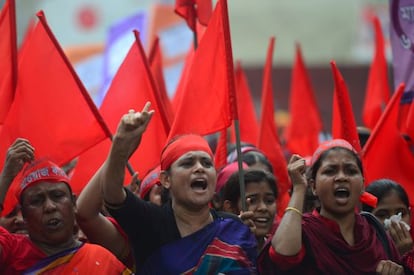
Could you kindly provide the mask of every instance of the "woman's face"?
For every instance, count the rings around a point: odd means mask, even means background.
[[[356,205],[359,201],[359,197],[363,191],[363,177],[354,155],[349,151],[345,149],[331,149],[325,156],[317,172],[313,185],[313,193],[319,197],[321,208],[321,214],[328,217],[334,217],[342,214],[353,213]]]
[[[389,218],[393,215],[398,215],[398,213],[401,213],[402,221],[406,222],[409,226],[411,223],[411,217],[410,212],[408,208],[399,197],[396,191],[392,190],[392,191],[382,198],[378,203],[376,208],[371,212],[383,223],[385,219]]]
[[[214,194],[216,183],[216,172],[213,161],[208,153],[201,151],[190,151],[179,158],[171,165],[170,170],[167,176],[161,178],[164,186],[169,189],[173,202],[189,208],[196,209],[208,206]]]
[[[259,182],[251,182],[246,185],[245,193],[246,195],[248,210],[254,212],[253,221],[256,227],[255,236],[261,238],[266,236],[270,231],[272,227],[274,218],[276,213],[276,199],[274,194],[267,181],[261,181]],[[242,209],[241,202],[239,199],[239,209]]]

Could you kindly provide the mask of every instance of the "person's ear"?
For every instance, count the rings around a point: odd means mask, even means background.
[[[313,195],[316,196],[317,196],[316,186],[315,181],[314,179],[310,179],[309,178],[308,183],[311,189]]]
[[[170,177],[167,171],[161,171],[159,175],[159,177],[161,184],[165,189],[169,189],[171,185],[170,178]]]

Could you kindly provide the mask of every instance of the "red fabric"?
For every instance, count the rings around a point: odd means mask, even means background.
[[[400,85],[399,89],[393,95],[380,119],[371,134],[367,142],[363,152],[363,159],[365,170],[366,185],[374,180],[382,178],[388,178],[400,183],[409,195],[410,202],[414,202],[414,185],[412,184],[414,176],[414,158],[412,150],[413,144],[405,140],[398,128],[399,122],[400,99],[404,91],[404,85]]]
[[[190,49],[186,56],[180,78],[173,97],[171,103],[174,114],[175,114],[178,108],[182,98],[185,94],[185,90],[189,76],[190,68],[191,68],[195,52],[192,46]]]
[[[258,140],[259,130],[259,126],[256,114],[255,108],[252,97],[244,70],[241,66],[240,62],[237,62],[237,66],[235,72],[235,78],[236,96],[239,122],[240,134],[240,138],[242,142],[246,142],[251,144],[256,145]],[[232,142],[235,142],[235,138],[234,127],[231,127],[232,133]]]
[[[0,32],[2,36],[0,40],[0,91],[0,124],[4,123],[5,119],[13,100],[17,81],[17,45],[16,30],[15,7],[15,0],[6,0],[0,13]]]
[[[272,164],[276,176],[278,180],[278,184],[279,196],[277,201],[279,206],[280,199],[289,189],[290,183],[287,171],[287,163],[284,157],[277,132],[276,121],[275,123],[274,116],[273,91],[271,76],[272,76],[272,63],[275,38],[271,37],[269,44],[263,78],[262,95],[261,103],[262,109],[261,119],[258,144],[258,148],[262,151]],[[278,215],[283,215],[284,208],[282,206],[278,208]]]
[[[333,75],[334,81],[334,94],[333,107],[332,130],[332,135],[334,139],[338,138],[347,140],[359,153],[361,150],[361,148],[355,120],[351,103],[348,90],[345,82],[341,74],[336,65],[335,61],[331,61],[331,67]]]
[[[173,163],[184,154],[191,151],[203,151],[210,155],[211,159],[213,159],[213,154],[206,140],[202,136],[191,134],[187,134],[189,135],[184,135],[176,137],[176,138],[166,145],[162,152],[161,157],[161,170],[168,170]]]
[[[161,170],[160,165],[158,165],[158,166],[151,170],[150,171],[143,179],[140,185],[139,194],[139,195],[143,200],[145,197],[150,191],[155,184],[160,185],[159,175]]]
[[[35,185],[38,183],[46,181],[48,182],[57,183],[63,182],[69,185],[70,183],[70,179],[62,169],[56,164],[49,160],[41,160],[31,163],[23,168],[21,178],[19,178],[19,183],[15,195],[19,201],[22,193],[28,188]]]
[[[232,174],[239,171],[238,162],[233,162],[228,164],[221,169],[217,175],[217,182],[215,192],[218,193],[221,191],[221,190],[225,185]],[[242,168],[244,169],[248,169],[249,167],[246,163],[242,162]]]
[[[65,164],[81,153],[104,139],[108,134],[93,102],[74,71],[48,26],[42,12],[37,14],[40,21],[30,35],[21,54],[21,61],[19,65],[19,75],[15,99],[11,107],[0,134],[0,167],[3,166],[7,150],[17,137],[23,137],[29,140],[34,147],[36,157],[46,157],[61,165]],[[5,205],[9,204],[12,208],[10,200],[14,200],[13,196],[7,195]]]
[[[389,258],[380,239],[378,239],[375,229],[365,218],[357,214],[355,216],[354,234],[355,242],[352,246],[348,245],[341,234],[338,224],[334,221],[321,216],[315,211],[311,214],[304,214],[302,225],[302,229],[304,238],[305,252],[304,259],[298,263],[294,259],[302,257],[302,251],[296,256],[272,255],[272,259],[277,267],[281,269],[288,269],[293,274],[374,274],[379,261],[383,259],[389,259],[400,264],[400,259],[397,251],[391,239],[388,239],[391,249],[391,255]],[[287,266],[288,261],[293,265]],[[273,251],[275,255],[278,252]]]
[[[220,132],[216,148],[214,157],[215,165],[216,169],[218,170],[227,164],[227,129],[224,129]]]
[[[139,147],[135,153],[130,157],[129,162],[133,168],[141,175],[147,174],[149,170],[159,164],[161,151],[166,141],[167,131],[165,121],[166,121],[165,114],[158,104],[161,100],[156,97],[156,85],[149,70],[149,66],[140,42],[138,37],[135,42],[131,47],[127,55],[114,78],[101,106],[100,111],[111,131],[115,132],[120,119],[129,109],[135,109],[145,105],[148,100],[152,103],[151,107],[155,112],[144,134]],[[87,152],[81,156],[74,174],[72,181],[73,186],[78,190],[83,188],[105,159],[109,151],[110,143],[105,141],[98,145],[99,148],[93,148],[93,152]],[[130,175],[124,179],[126,185],[130,178]]]
[[[27,236],[20,234],[12,234],[2,227],[0,227],[0,245],[2,248],[2,252],[0,255],[0,274],[22,274],[23,271],[32,266],[40,260],[46,257],[46,254],[43,252],[32,243]]]
[[[197,17],[200,24],[207,26],[208,23],[211,16],[212,10],[212,0],[175,0],[175,12],[186,20],[187,24],[191,30],[196,31],[196,25]]]
[[[227,10],[227,1],[221,0],[217,4],[206,31],[195,53],[192,64],[187,79],[184,94],[180,97],[181,101],[176,111],[175,118],[170,131],[169,137],[173,137],[180,134],[193,133],[204,135],[213,133],[230,126],[232,118],[236,117],[230,104],[235,104],[234,83],[234,75],[232,54],[230,40],[230,34]]]
[[[290,121],[285,130],[286,147],[293,153],[299,154],[303,156],[311,156],[319,143],[319,135],[322,130],[322,123],[314,95],[313,89],[311,85],[307,70],[303,60],[301,50],[299,45],[296,46],[296,53],[291,82],[290,103]]]
[[[165,113],[165,118],[167,120],[162,122],[165,124],[164,128],[169,132],[173,120],[174,114],[170,99],[169,98],[166,87],[163,72],[163,67],[162,62],[163,58],[159,42],[159,38],[157,36],[152,46],[150,52],[148,59],[149,65],[155,81],[157,87],[156,91],[160,100],[160,104],[161,108]]]
[[[373,24],[375,32],[375,51],[373,60],[371,64],[368,80],[362,116],[365,126],[372,130],[380,117],[390,97],[390,86],[388,80],[388,69],[385,54],[384,38],[383,35],[378,17],[374,16],[373,20]]]
[[[311,167],[320,157],[323,153],[335,147],[341,147],[347,149],[351,151],[356,152],[356,151],[352,145],[347,141],[342,139],[332,139],[334,140],[329,140],[322,143],[317,148],[312,156],[312,158],[310,163]]]

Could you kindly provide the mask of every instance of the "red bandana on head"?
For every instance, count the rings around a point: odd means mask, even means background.
[[[159,174],[161,169],[159,164],[157,167],[153,169],[145,176],[140,185],[140,189],[139,194],[142,199],[147,195],[153,186],[157,184],[160,185]]]
[[[47,182],[58,183],[63,182],[69,185],[70,179],[62,169],[56,164],[49,160],[40,160],[32,163],[25,167],[23,171],[20,182],[15,194],[17,199],[20,201],[21,195],[24,190],[37,184],[41,182]]]
[[[345,140],[341,139],[334,139],[332,140],[326,141],[320,144],[313,154],[310,164],[312,166],[320,157],[324,152],[335,147],[339,147],[347,149],[356,153],[356,151],[350,143]]]
[[[345,140],[341,139],[334,139],[322,143],[319,146],[315,151],[312,157],[310,165],[314,165],[315,162],[317,162],[321,155],[326,151],[332,148],[337,147],[344,148],[349,150],[355,153],[357,153],[357,152],[350,143]],[[367,193],[368,192],[363,192],[360,197],[360,201],[363,203],[375,208],[377,204],[377,198],[371,194]]]
[[[202,136],[193,134],[190,134],[181,136],[174,140],[170,143],[165,146],[162,152],[161,157],[161,170],[166,170],[170,168],[171,164],[183,155],[191,151],[203,151],[210,155],[213,160],[213,154],[207,142]]]

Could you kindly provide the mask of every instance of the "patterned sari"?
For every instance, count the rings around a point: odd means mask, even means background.
[[[186,237],[163,246],[149,257],[140,271],[140,274],[183,274],[187,275],[192,274],[256,274],[256,267],[255,263],[257,246],[255,238],[248,227],[244,225],[239,221],[229,218],[218,218],[213,222],[202,229]]]

